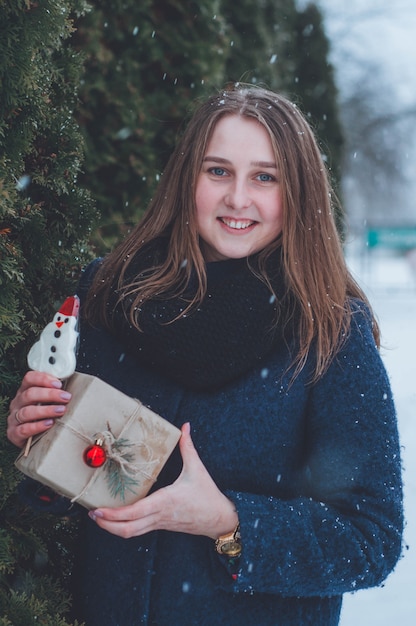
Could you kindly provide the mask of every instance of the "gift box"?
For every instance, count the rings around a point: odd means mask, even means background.
[[[57,419],[51,429],[33,438],[29,450],[22,450],[15,463],[19,470],[62,495],[90,509],[101,507],[112,507],[130,504],[144,497],[149,491],[180,438],[181,431],[138,401],[122,393],[96,377],[76,372],[68,381],[66,388],[72,395],[64,416]]]

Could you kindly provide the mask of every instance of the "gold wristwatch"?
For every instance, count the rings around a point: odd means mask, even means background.
[[[241,542],[240,525],[238,524],[236,528],[230,533],[220,536],[215,542],[215,547],[218,553],[230,557],[234,557],[239,556],[242,550]]]

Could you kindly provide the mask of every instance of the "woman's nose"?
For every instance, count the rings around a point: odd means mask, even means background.
[[[251,204],[251,200],[248,188],[246,182],[236,180],[231,183],[227,193],[225,197],[225,203],[227,207],[234,209],[243,209],[248,208]]]

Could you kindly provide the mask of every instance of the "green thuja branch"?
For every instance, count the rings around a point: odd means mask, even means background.
[[[108,458],[105,466],[106,478],[110,493],[114,498],[119,497],[124,503],[126,491],[135,493],[135,488],[141,483],[134,474],[134,468],[129,469],[129,464],[133,462],[134,458],[134,454],[123,449],[134,445],[124,438],[120,438],[114,441],[111,447],[113,452],[116,452],[115,458]]]

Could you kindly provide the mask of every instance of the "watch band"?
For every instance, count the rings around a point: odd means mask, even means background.
[[[240,524],[238,524],[236,528],[230,533],[220,536],[215,542],[215,547],[218,553],[230,557],[234,557],[239,556],[242,550],[240,528]]]

